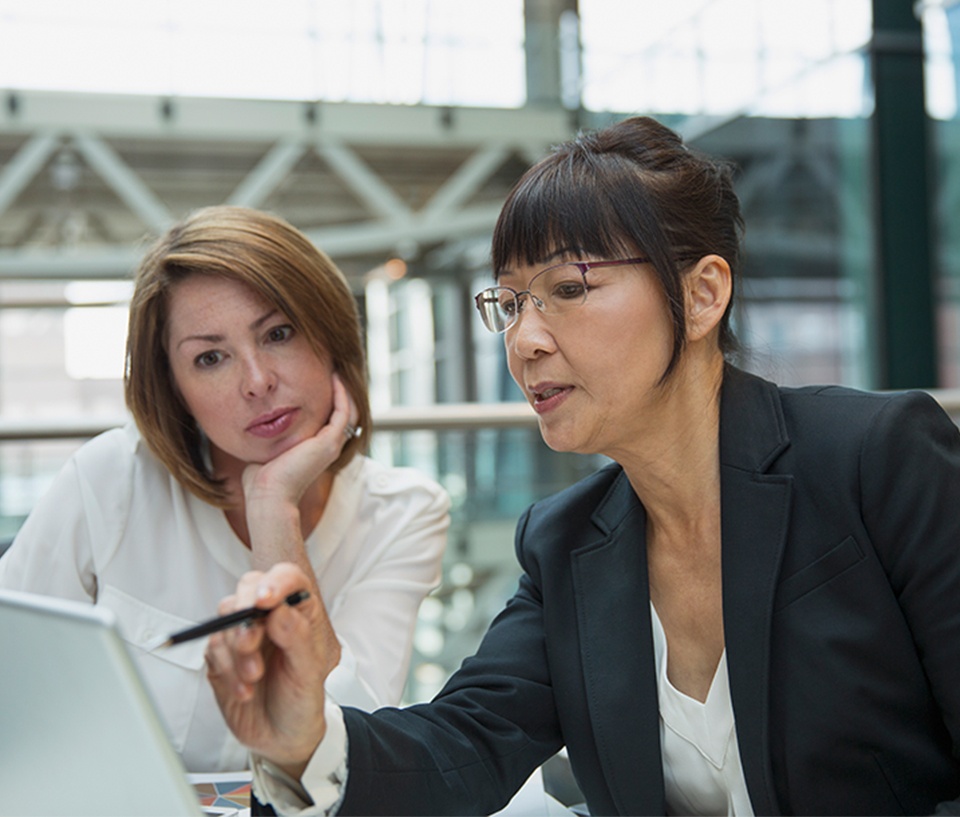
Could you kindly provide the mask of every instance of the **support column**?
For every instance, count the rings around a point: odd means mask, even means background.
[[[873,119],[874,194],[876,223],[878,311],[876,323],[879,343],[877,387],[891,389],[937,386],[938,377],[934,286],[934,260],[931,218],[929,129],[924,99],[924,58],[921,22],[913,13],[913,4],[902,0],[873,0],[873,37],[871,45],[871,67],[875,91],[875,109]]]
[[[565,108],[575,110],[580,108],[579,82],[580,48],[577,0],[524,0],[527,106]]]

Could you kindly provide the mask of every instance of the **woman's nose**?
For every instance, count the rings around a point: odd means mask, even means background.
[[[516,322],[506,331],[505,340],[507,347],[520,357],[526,359],[532,359],[541,354],[556,350],[556,342],[545,317],[539,310],[535,308],[532,302],[528,301],[525,309],[519,312]]]
[[[276,374],[269,362],[258,355],[252,355],[244,362],[242,390],[245,397],[254,398],[265,396],[274,390],[277,381]]]

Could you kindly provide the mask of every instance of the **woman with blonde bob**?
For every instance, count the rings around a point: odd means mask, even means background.
[[[204,440],[172,381],[166,347],[168,293],[178,280],[195,273],[219,275],[246,285],[288,317],[319,359],[329,356],[355,407],[357,428],[370,429],[370,414],[362,336],[354,298],[339,269],[301,233],[272,215],[242,208],[221,206],[199,210],[154,245],[140,264],[135,295],[131,300],[125,386],[126,401],[144,437],[167,468],[199,497],[221,508],[231,504],[222,484],[211,475],[200,458]],[[365,447],[362,435],[350,437],[329,470],[335,473]]]
[[[382,467],[362,454],[371,429],[362,336],[355,300],[341,271],[303,235],[279,217],[241,207],[219,206],[198,210],[170,229],[147,252],[138,269],[130,310],[124,393],[134,421],[85,443],[70,459],[22,527],[0,566],[0,587],[89,602],[113,610],[188,771],[233,771],[247,767],[247,752],[228,731],[205,679],[204,640],[157,648],[172,633],[210,617],[246,571],[293,561],[310,577],[310,592],[321,602],[324,639],[337,661],[324,687],[335,701],[369,710],[400,701],[410,659],[414,625],[420,601],[438,583],[449,518],[449,499],[439,485],[410,469]]]

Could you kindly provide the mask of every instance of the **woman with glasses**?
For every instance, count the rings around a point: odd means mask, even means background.
[[[336,809],[340,814],[485,814],[499,809],[537,766],[564,745],[591,814],[960,814],[960,433],[926,393],[872,394],[839,387],[780,388],[731,364],[736,345],[729,323],[740,262],[741,217],[728,166],[689,150],[673,132],[648,118],[633,118],[563,145],[525,174],[506,201],[493,237],[494,284],[475,299],[485,326],[502,335],[511,374],[538,414],[543,439],[555,450],[606,454],[614,463],[523,513],[515,545],[523,570],[518,589],[472,656],[430,704],[366,714],[324,702],[322,687],[304,682],[328,667],[312,603],[271,613],[266,628],[217,636],[208,649],[211,681],[229,723],[256,755],[256,791],[279,811]],[[305,585],[295,566],[244,576],[232,605],[270,605]],[[275,666],[277,652],[296,669],[298,696]]]

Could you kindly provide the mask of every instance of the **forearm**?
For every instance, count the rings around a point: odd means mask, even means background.
[[[312,591],[319,600],[320,630],[323,636],[325,650],[331,661],[330,668],[339,663],[341,650],[340,644],[327,614],[325,603],[321,596],[315,574],[307,556],[301,525],[301,517],[298,507],[288,502],[264,498],[247,504],[247,519],[251,545],[253,569],[265,571],[282,562],[296,565],[309,579],[313,585]]]
[[[279,562],[289,562],[296,565],[312,578],[314,573],[307,557],[301,525],[301,517],[299,509],[295,504],[281,500],[266,497],[253,501],[248,501],[246,513],[252,555],[251,562],[252,569],[265,571]]]

